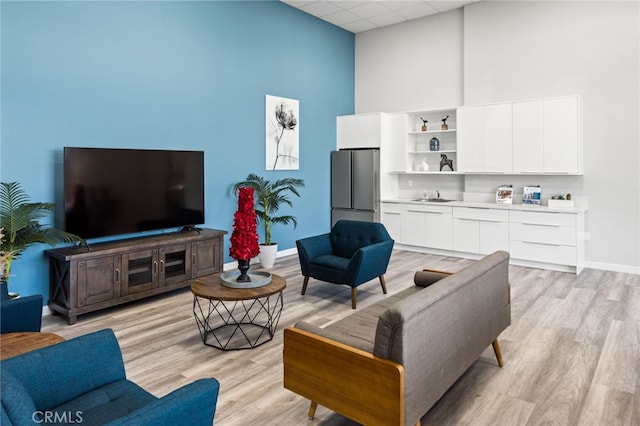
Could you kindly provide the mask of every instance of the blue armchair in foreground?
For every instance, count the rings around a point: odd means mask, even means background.
[[[157,398],[126,378],[124,365],[119,345],[112,330],[106,329],[3,360],[0,364],[2,409],[0,415],[0,423],[4,425],[42,424],[54,422],[68,424],[74,423],[92,425],[177,425],[182,424],[212,426],[219,389],[219,382],[214,378],[201,379],[186,385],[161,398]]]
[[[390,258],[394,242],[383,225],[379,223],[344,220],[338,220],[329,233],[298,240],[296,242],[302,273],[304,277],[302,296],[306,293],[308,282],[310,277],[331,283],[347,285],[351,287],[351,295],[352,309],[356,309],[357,292],[356,288],[360,285],[378,277],[385,295],[387,291],[384,277]]]
[[[9,298],[6,281],[0,281],[0,333],[25,332],[39,332],[41,328],[43,301],[43,295],[35,295],[22,297],[14,299]]]

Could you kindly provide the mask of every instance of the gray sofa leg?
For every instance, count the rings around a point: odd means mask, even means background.
[[[357,292],[356,287],[352,287],[351,290],[351,295],[352,309],[356,309]]]
[[[384,276],[385,275],[380,275],[379,278],[382,288],[384,294],[387,294],[387,290],[385,281]]]
[[[308,414],[309,419],[313,419],[315,416],[316,409],[318,405],[318,403],[314,401],[311,401]]]
[[[500,367],[504,367],[504,362],[502,356],[501,350],[499,344],[497,337],[492,343],[492,346],[498,363]]]
[[[304,278],[302,290],[301,295],[305,295],[309,279],[309,276],[305,276]]]

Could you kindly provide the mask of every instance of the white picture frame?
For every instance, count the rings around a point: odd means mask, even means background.
[[[299,128],[300,124],[299,105],[298,100],[269,95],[266,95],[265,110],[265,164],[266,170],[299,170]]]
[[[511,185],[505,185],[499,187],[496,192],[496,203],[503,204],[513,204],[513,189]]]

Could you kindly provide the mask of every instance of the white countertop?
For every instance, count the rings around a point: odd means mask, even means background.
[[[551,212],[570,213],[575,214],[587,212],[587,209],[576,206],[573,208],[550,208],[546,205],[514,204],[506,204],[475,202],[471,202],[459,200],[455,200],[447,202],[419,201],[414,201],[411,199],[384,199],[380,202],[387,203],[407,204],[416,205],[432,205],[454,207],[466,207],[492,209],[499,209],[542,212]]]

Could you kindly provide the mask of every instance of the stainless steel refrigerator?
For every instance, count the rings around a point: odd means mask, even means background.
[[[338,220],[345,219],[375,222],[380,221],[379,208],[380,201],[379,190],[379,149],[358,149],[354,150],[341,150],[331,152],[331,226]]]

